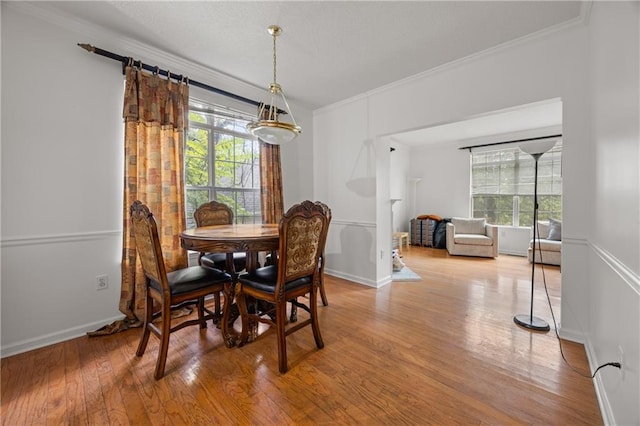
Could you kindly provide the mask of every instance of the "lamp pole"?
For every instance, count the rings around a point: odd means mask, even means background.
[[[531,289],[530,314],[521,314],[514,316],[514,322],[519,325],[528,329],[539,331],[550,331],[550,326],[546,321],[533,315],[534,288],[535,266],[536,262],[535,261],[536,240],[538,241],[538,245],[540,245],[538,230],[538,225],[537,221],[538,217],[538,200],[537,196],[538,176],[538,160],[550,147],[541,152],[529,153],[533,157],[535,162],[534,183],[534,202],[533,225],[534,234],[533,237],[532,263],[531,278]]]

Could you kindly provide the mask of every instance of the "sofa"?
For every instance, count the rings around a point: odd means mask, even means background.
[[[460,218],[454,217],[446,226],[446,247],[449,254],[454,255],[485,257],[493,258],[498,257],[498,226],[487,224],[485,218]]]
[[[561,266],[561,249],[562,245],[561,228],[561,222],[553,219],[548,221],[538,221],[538,231],[540,239],[536,238],[535,249],[535,262],[538,263]],[[528,262],[533,263],[533,250],[534,239],[532,234],[532,238],[529,243],[528,254]]]

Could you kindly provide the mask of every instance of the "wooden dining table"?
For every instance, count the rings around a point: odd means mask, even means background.
[[[229,225],[214,225],[187,229],[180,234],[181,244],[184,249],[208,253],[227,253],[227,271],[234,271],[232,253],[239,252],[246,252],[246,268],[249,273],[259,267],[258,252],[276,252],[279,247],[279,233],[277,224],[231,224]],[[232,273],[233,280],[224,286],[223,316],[221,330],[226,347],[232,347],[236,345],[239,334],[233,329],[233,324],[229,324],[231,311],[234,301],[237,275]]]

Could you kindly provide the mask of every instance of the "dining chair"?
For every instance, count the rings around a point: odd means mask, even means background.
[[[144,354],[151,333],[158,337],[160,342],[154,377],[157,380],[163,377],[167,357],[170,334],[190,325],[199,325],[201,330],[206,328],[206,321],[210,319],[215,321],[220,319],[220,312],[212,312],[204,307],[205,296],[212,294],[220,296],[225,284],[231,282],[232,278],[229,274],[217,269],[194,266],[176,270],[171,272],[166,272],[156,221],[146,205],[137,199],[130,208],[130,213],[136,248],[139,255],[144,273],[146,291],[145,306],[145,315],[142,335],[136,353],[139,358]],[[181,320],[172,327],[171,311],[182,308],[189,305],[197,305],[197,319]],[[159,312],[154,315],[154,302],[159,305]],[[158,326],[153,322],[160,315],[161,321]]]
[[[233,224],[233,211],[226,205],[214,200],[200,206],[195,210],[194,215],[195,222],[198,227],[216,225],[228,225]],[[207,266],[225,270],[227,269],[227,253],[201,253],[199,261],[202,266]],[[233,261],[234,271],[226,271],[229,272],[239,272],[246,268],[246,252],[233,253]]]
[[[242,252],[230,253],[206,253],[200,252],[198,261],[201,266],[223,270],[231,274],[235,280],[237,277],[238,273],[246,268],[246,253]],[[214,200],[199,206],[194,213],[194,219],[197,227],[216,225],[226,225],[233,224],[233,211],[226,205],[220,202]],[[214,300],[216,313],[220,313],[220,297],[216,296]]]
[[[239,276],[236,291],[236,297],[242,320],[242,331],[239,346],[245,345],[249,336],[249,326],[259,322],[268,324],[276,328],[279,371],[284,374],[288,369],[287,362],[286,337],[306,326],[311,326],[317,348],[321,350],[324,346],[318,322],[317,301],[320,268],[319,263],[323,250],[328,230],[328,221],[323,204],[305,201],[291,207],[283,216],[279,223],[279,253],[277,264],[263,267]],[[293,303],[310,314],[308,319],[287,325],[287,302]],[[269,310],[249,313],[247,307],[248,298],[268,302]],[[306,295],[310,298],[308,304],[298,302],[297,298]]]
[[[328,301],[324,285],[324,275],[325,259],[324,244],[323,249],[320,256],[319,265],[318,286],[323,306],[328,306]],[[331,221],[332,215],[330,208],[325,204],[321,202],[317,201],[315,202],[322,208],[327,219],[327,230],[329,226]],[[297,299],[290,302],[292,302],[289,319],[292,323],[297,321],[297,308],[295,303]]]

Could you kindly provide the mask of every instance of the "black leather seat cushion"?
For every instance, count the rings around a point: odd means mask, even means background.
[[[206,287],[215,284],[231,281],[231,275],[217,269],[207,268],[200,266],[194,266],[167,273],[167,277],[172,295],[177,295]],[[158,291],[162,291],[160,283],[151,280],[151,286]]]
[[[201,258],[200,262],[202,266],[224,270],[226,269],[226,253],[207,253]],[[246,268],[246,253],[242,252],[233,253],[234,265],[236,272],[240,272]]]
[[[266,267],[258,268],[252,273],[241,274],[238,279],[243,285],[268,293],[274,293],[276,281],[277,281],[277,265],[271,265]],[[285,291],[289,291],[301,286],[308,285],[312,282],[313,275],[300,278],[285,284]]]

